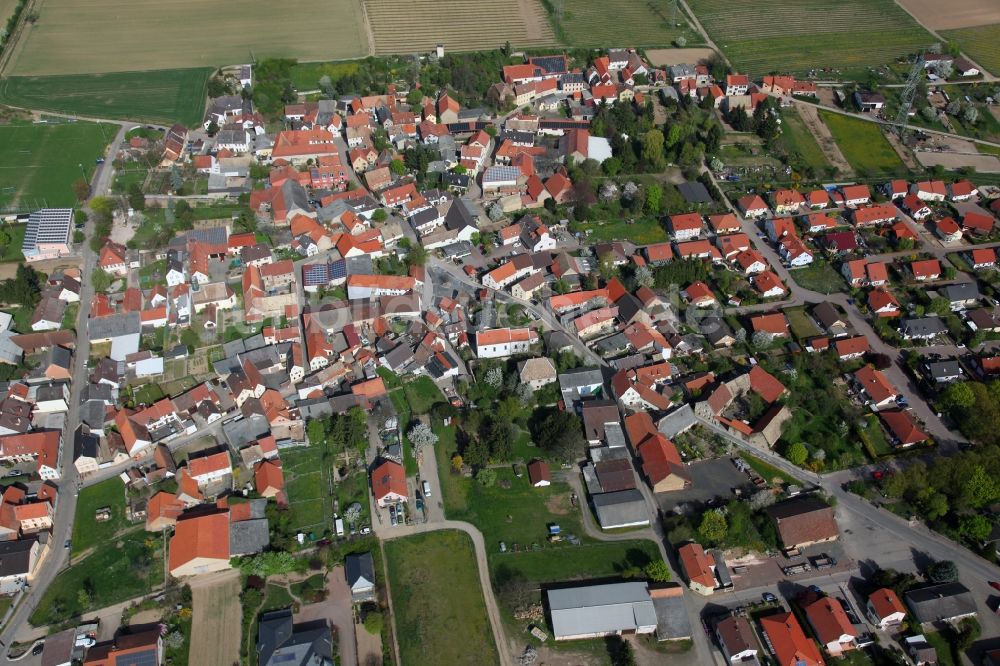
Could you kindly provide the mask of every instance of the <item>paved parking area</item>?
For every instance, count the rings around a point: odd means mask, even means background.
[[[705,503],[715,498],[725,501],[732,497],[732,488],[750,486],[748,476],[735,467],[731,457],[720,458],[695,462],[687,467],[692,479],[692,487],[685,490],[656,495],[662,511],[671,511],[680,504],[693,503]]]

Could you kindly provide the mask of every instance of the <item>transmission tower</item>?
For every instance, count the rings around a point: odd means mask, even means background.
[[[903,139],[907,128],[910,113],[916,92],[924,70],[924,56],[922,51],[917,56],[913,64],[904,87],[900,96],[899,111],[893,128],[900,138]]]

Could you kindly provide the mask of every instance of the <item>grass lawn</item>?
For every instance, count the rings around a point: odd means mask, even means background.
[[[793,279],[800,287],[821,293],[827,294],[847,291],[848,286],[841,274],[832,265],[825,261],[817,259],[805,267],[791,269],[790,273]]]
[[[865,417],[867,427],[863,429],[859,429],[859,436],[874,459],[879,456],[891,455],[894,451],[893,448],[889,443],[881,426],[879,418],[875,414],[870,414]]]
[[[0,86],[0,100],[15,105],[89,117],[131,120],[143,122],[182,123],[189,126],[200,125],[204,112],[206,83],[212,70],[208,68],[166,69],[141,72],[118,72],[103,74],[42,76],[15,76],[5,78]]]
[[[449,530],[432,532],[389,541],[384,546],[393,605],[393,612],[401,660],[405,664],[424,663],[429,654],[436,663],[482,665],[499,663],[481,589],[471,540],[464,533]]]
[[[807,314],[803,305],[798,307],[786,308],[784,312],[788,319],[792,334],[799,340],[803,340],[820,334],[819,330],[815,324]]]
[[[960,29],[940,31],[941,35],[950,42],[957,42],[962,51],[968,54],[979,65],[995,75],[1000,74],[1000,49],[996,48],[1000,40],[1000,24],[987,25]]]
[[[127,600],[150,592],[163,583],[162,542],[160,537],[140,530],[119,538],[102,542],[92,554],[58,575],[47,589],[37,607],[30,617],[30,622],[35,626],[64,623],[81,614]]]
[[[410,404],[405,389],[396,389],[388,393],[397,413],[400,429],[403,434],[402,439],[402,445],[404,457],[404,468],[407,476],[412,476],[418,473],[418,466],[410,443],[405,434],[408,430],[413,419]]]
[[[138,388],[135,392],[135,402],[150,405],[165,397],[165,393],[159,385],[155,383],[149,383]]]
[[[895,150],[883,135],[879,124],[862,120],[837,113],[821,110],[820,114],[822,121],[826,124],[845,157],[854,169],[861,173],[871,174],[888,172],[903,168],[903,164]]]
[[[359,71],[359,64],[353,60],[343,62],[322,62],[298,63],[291,69],[291,76],[293,84],[297,91],[315,90],[319,89],[319,81],[324,76],[328,76],[334,80],[338,78],[355,74]]]
[[[440,439],[436,449],[441,487],[447,518],[471,522],[483,533],[494,580],[518,572],[531,582],[549,582],[571,578],[586,578],[616,575],[636,562],[644,563],[660,555],[653,541],[639,540],[608,543],[594,541],[583,532],[579,510],[570,504],[570,485],[555,480],[546,488],[532,488],[526,475],[517,479],[510,467],[498,468],[497,485],[487,488],[469,478],[451,473],[450,458],[455,446],[455,426],[445,427],[434,424]],[[562,535],[575,534],[583,544],[575,547],[566,541],[551,545],[546,539],[550,523],[560,524]],[[504,541],[509,549],[507,553],[499,553],[499,541]],[[523,551],[513,553],[514,543]],[[508,481],[511,488],[501,487]]]
[[[668,241],[669,239],[665,231],[657,221],[652,219],[644,219],[631,224],[624,220],[617,220],[605,222],[589,222],[575,225],[574,229],[588,234],[588,239],[593,242],[621,240],[629,240],[638,245],[643,245]]]
[[[955,666],[956,662],[952,651],[952,647],[949,639],[938,632],[925,632],[924,635],[928,643],[937,650],[937,666]]]
[[[76,555],[98,544],[111,539],[118,531],[130,526],[125,517],[125,500],[123,483],[119,478],[115,477],[80,490],[74,521],[72,537],[72,555]],[[106,507],[111,507],[111,520],[99,523],[95,518],[95,510]]]
[[[527,582],[546,583],[569,580],[588,579],[617,576],[627,569],[635,567],[641,568],[650,562],[661,557],[656,544],[648,540],[635,540],[631,541],[587,543],[577,546],[518,553],[490,554],[491,573],[494,579],[520,574]]]
[[[317,446],[291,448],[281,453],[288,497],[292,514],[291,525],[295,530],[320,534],[332,528],[332,503],[328,495],[329,465],[323,462],[321,449]]]
[[[781,111],[782,123],[782,138],[786,143],[789,154],[796,156],[803,167],[810,167],[817,171],[825,169],[831,166],[814,137],[805,124],[796,108],[792,107]]]
[[[439,402],[444,402],[444,397],[440,390],[431,378],[427,376],[421,376],[416,379],[404,384],[404,393],[413,415],[420,415],[428,413],[433,405]]]
[[[24,260],[22,249],[23,242],[27,227],[27,224],[8,224],[0,226],[0,229],[9,236],[10,240],[4,249],[3,254],[0,258],[0,262],[20,262]]]
[[[0,126],[0,209],[11,206],[27,211],[43,207],[67,207],[75,205],[76,200],[71,185],[86,172],[88,180],[94,173],[96,159],[102,157],[106,147],[119,129],[113,125],[82,122],[49,125],[21,123]],[[3,261],[18,260],[20,253],[20,242],[12,248],[4,255]],[[52,99],[60,99],[60,93],[50,90]],[[5,225],[3,230],[14,234],[12,228]],[[21,240],[24,232],[19,231]]]
[[[913,18],[891,0],[843,0],[834,5],[818,0],[772,0],[762,3],[752,0],[691,0],[689,6],[713,40],[729,57],[738,71],[757,76],[773,72],[802,73],[816,70],[842,76],[864,76],[869,67],[892,62],[921,48],[934,39]]]

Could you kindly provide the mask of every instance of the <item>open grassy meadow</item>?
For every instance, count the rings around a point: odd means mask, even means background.
[[[204,113],[206,83],[212,70],[208,68],[194,69],[170,69],[151,71],[120,72],[105,74],[46,76],[16,76],[5,78],[0,84],[0,101],[16,106],[98,118],[124,119],[168,124],[178,122],[191,126],[201,123]]]
[[[36,6],[39,17],[21,39],[10,73],[20,75],[83,74],[176,68],[215,67],[269,57],[287,57],[305,60],[336,60],[368,55],[368,47],[359,0],[338,0],[319,6],[306,0],[287,0],[281,3],[259,2],[235,6],[222,0],[206,0],[195,3],[185,0],[166,0],[156,3],[121,0],[44,0]]]
[[[683,36],[689,45],[703,43],[701,37],[689,24],[684,14],[679,10],[674,17],[670,3],[641,0],[576,0],[570,3],[563,0],[549,0],[553,11],[549,14],[558,36],[571,46],[600,48],[632,46],[636,47],[651,46],[667,47],[678,37]],[[676,25],[670,21],[676,17]]]
[[[996,24],[952,30],[941,31],[941,35],[950,41],[957,43],[962,51],[967,54],[979,65],[987,69],[991,74],[1000,75],[1000,22]]]
[[[146,594],[163,583],[162,536],[146,533],[138,526],[136,530],[118,538],[101,542],[92,553],[61,572],[47,589],[29,619],[34,626],[65,622],[81,614]]]
[[[291,525],[295,530],[307,533],[312,532],[318,536],[331,529],[333,518],[332,499],[329,495],[330,479],[330,465],[323,462],[322,451],[318,445],[289,449],[281,454],[286,482],[286,491],[292,516]]]
[[[860,173],[879,173],[893,171],[900,168],[904,165],[895,150],[883,135],[879,124],[828,111],[820,111],[820,117],[830,131],[843,154],[853,168]]]
[[[872,66],[890,62],[923,48],[935,41],[913,18],[891,0],[845,0],[832,4],[818,0],[770,0],[764,4],[756,0],[690,0],[689,6],[714,41],[727,55],[739,71],[758,76],[774,71],[800,73],[816,69],[840,70],[845,74],[862,75]]]
[[[468,536],[461,532],[449,530],[417,535],[385,542],[385,549],[396,630],[402,664],[426,663],[430,654],[434,663],[482,665],[500,663],[494,641],[479,580],[473,546]]]
[[[819,171],[831,166],[818,143],[806,125],[798,111],[794,107],[781,110],[782,126],[782,138],[790,155],[798,156],[796,162],[806,167]]]
[[[482,2],[472,3],[465,0],[364,0],[365,11],[374,37],[374,52],[378,55],[433,51],[438,44],[443,44],[447,51],[476,51],[502,47],[508,40],[514,48],[542,47],[556,44],[556,39],[539,0],[507,0],[503,2]]]
[[[125,515],[125,493],[123,483],[117,476],[95,485],[85,488],[80,492],[73,525],[72,544],[72,555],[77,555],[101,542],[111,540],[118,531],[128,527]],[[96,511],[109,506],[111,513],[111,520],[100,522],[95,519]]]
[[[89,178],[93,173],[96,158],[103,156],[105,148],[119,130],[113,125],[84,122],[59,124],[22,124],[0,125],[0,208],[19,207],[30,209],[41,207],[43,203],[51,207],[72,206],[76,201],[71,184],[82,177],[81,163]]]

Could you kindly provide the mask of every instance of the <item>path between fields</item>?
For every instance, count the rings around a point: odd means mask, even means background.
[[[189,584],[192,592],[193,617],[189,656],[189,663],[201,666],[229,666],[240,661],[240,648],[241,632],[233,630],[242,626],[242,614],[240,604],[240,574],[238,568],[193,578]]]
[[[466,533],[473,542],[481,588],[483,593],[485,604],[501,666],[513,666],[516,662],[511,653],[518,648],[513,645],[506,635],[490,579],[484,539],[480,531],[470,523],[448,520],[439,522],[416,525],[396,526],[379,534],[383,541],[440,530],[454,529]],[[401,662],[396,632],[393,628],[393,646],[397,663]],[[387,595],[390,601],[390,611],[392,613],[391,592]]]
[[[822,121],[819,116],[817,107],[810,105],[796,103],[796,107],[805,124],[813,135],[828,161],[845,176],[853,174],[853,169],[841,151],[828,127]]]

